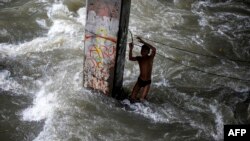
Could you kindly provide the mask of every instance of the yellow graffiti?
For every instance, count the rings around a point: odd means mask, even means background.
[[[99,37],[96,38],[96,43],[95,48],[98,55],[97,67],[100,68],[104,67],[103,66],[103,62],[104,58],[103,53],[101,47],[105,45],[105,41],[107,40]],[[101,27],[96,31],[97,35],[105,36],[104,37],[108,35],[107,33],[107,29],[103,28],[105,27]]]

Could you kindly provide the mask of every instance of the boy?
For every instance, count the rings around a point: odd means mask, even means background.
[[[139,56],[133,57],[132,53],[133,47],[133,43],[130,43],[129,46],[130,47],[129,54],[129,60],[132,61],[138,61],[139,66],[140,70],[140,74],[136,83],[132,91],[132,93],[130,97],[129,98],[132,103],[138,100],[136,98],[141,88],[143,88],[141,96],[139,100],[141,102],[145,100],[149,91],[151,82],[151,76],[152,72],[153,60],[155,56],[156,52],[156,48],[142,40],[140,37],[137,37],[138,41],[144,44],[143,45],[141,48],[141,56]],[[152,50],[150,54],[150,49]]]

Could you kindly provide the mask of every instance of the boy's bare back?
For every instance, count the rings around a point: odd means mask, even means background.
[[[143,80],[151,80],[152,69],[154,56],[146,56],[144,57],[140,56],[139,58],[138,56],[138,61],[140,70],[140,74],[139,77]]]

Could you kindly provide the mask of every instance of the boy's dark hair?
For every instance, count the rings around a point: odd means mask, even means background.
[[[150,51],[150,48],[148,46],[144,44],[145,45],[142,45],[141,49],[144,49]]]

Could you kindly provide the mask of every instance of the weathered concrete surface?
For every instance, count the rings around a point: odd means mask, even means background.
[[[100,91],[107,95],[111,95],[117,97],[115,93],[122,88],[122,79],[124,67],[124,62],[126,46],[126,39],[129,15],[129,11],[130,5],[130,0],[87,0],[87,14],[85,32],[85,38],[84,61],[84,86]],[[128,10],[124,10],[125,7]],[[128,14],[124,14],[125,11]],[[128,17],[122,17],[127,15]]]

